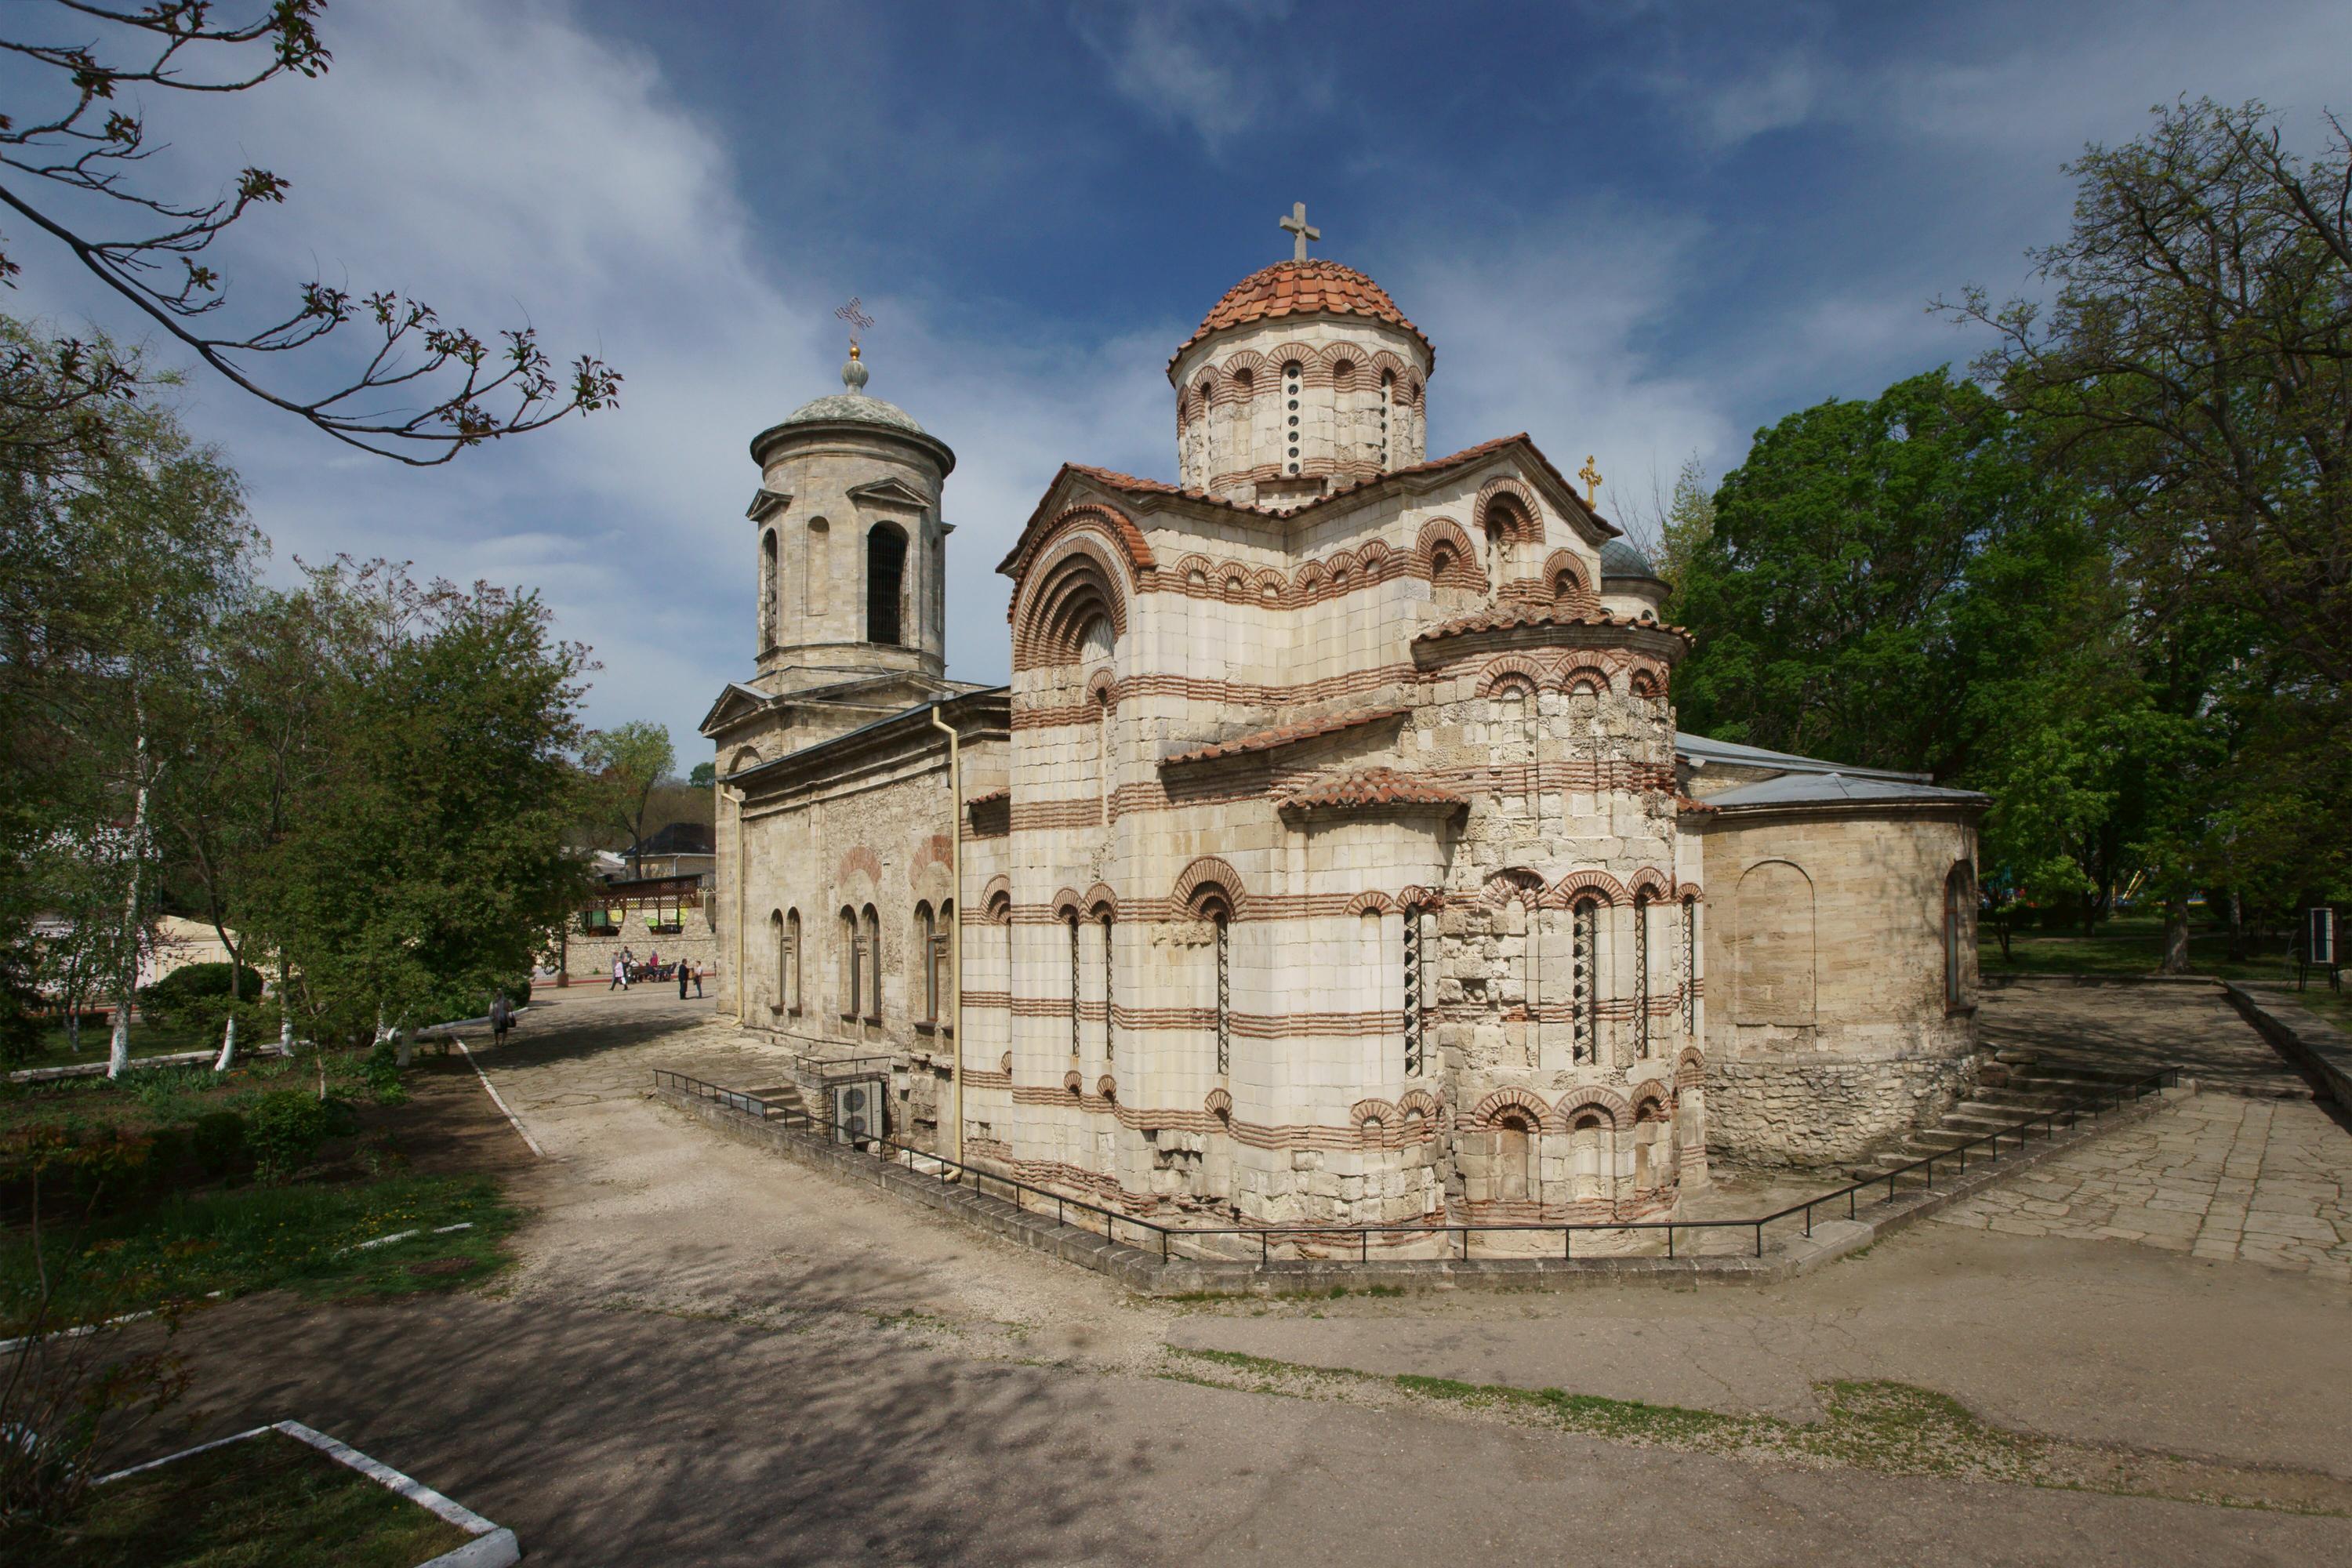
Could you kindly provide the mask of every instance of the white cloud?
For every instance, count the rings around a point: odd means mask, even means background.
[[[1186,130],[1198,136],[1213,155],[1220,154],[1281,110],[1289,114],[1312,114],[1328,105],[1328,78],[1309,63],[1313,54],[1282,36],[1291,13],[1290,0],[1223,0],[1218,4],[1168,4],[1161,0],[1106,1],[1079,6],[1071,15],[1077,35],[1108,68],[1110,86],[1165,128]]]

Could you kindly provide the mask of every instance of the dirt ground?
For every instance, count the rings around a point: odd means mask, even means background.
[[[1243,1303],[1141,1303],[1087,1274],[722,1140],[646,1096],[656,1065],[740,1086],[777,1081],[777,1059],[666,994],[567,991],[478,1061],[548,1153],[533,1159],[461,1059],[431,1062],[420,1079],[410,1146],[420,1164],[499,1169],[532,1210],[514,1268],[487,1292],[390,1307],[308,1308],[265,1297],[202,1313],[180,1338],[199,1377],[197,1437],[291,1415],[356,1444],[519,1531],[533,1563],[1291,1561],[1377,1563],[1471,1549],[1532,1562],[1601,1556],[1630,1563],[2352,1563],[2352,1294],[2338,1281],[2110,1241],[1922,1226],[1789,1286]],[[1610,1436],[1548,1426],[1507,1403],[1391,1381],[1396,1373],[1718,1411],[1750,1431],[1821,1430],[1838,1380],[1885,1380],[1948,1396],[1988,1428],[1923,1444],[1892,1421],[1825,1443],[1710,1449],[1654,1414],[1609,1406]],[[2220,1494],[2270,1506],[2224,1507],[2183,1499]]]

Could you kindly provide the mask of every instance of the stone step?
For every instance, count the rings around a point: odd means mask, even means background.
[[[2012,1067],[2032,1067],[2041,1059],[2033,1051],[2015,1048],[1999,1048],[1992,1053],[1995,1061]]]
[[[2076,1096],[2010,1086],[2005,1088],[1979,1087],[1975,1092],[1971,1103],[1988,1107],[1997,1107],[2020,1115],[2031,1115],[2076,1103]]]

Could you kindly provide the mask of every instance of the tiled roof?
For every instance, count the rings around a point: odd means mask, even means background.
[[[1402,706],[1352,710],[1238,736],[1228,740],[1172,753],[1162,760],[1162,766],[1190,763],[1270,750],[1299,742],[1400,717],[1408,710]]]
[[[1382,766],[1343,775],[1323,775],[1285,795],[1276,805],[1284,809],[1415,806],[1452,809],[1468,805],[1467,798],[1455,791]]]
[[[1188,350],[1212,332],[1263,320],[1319,314],[1365,317],[1404,329],[1421,341],[1434,363],[1434,351],[1425,333],[1404,316],[1383,289],[1364,274],[1333,261],[1320,259],[1280,261],[1242,279],[1221,298],[1189,339],[1171,356],[1170,366]]]
[[[1668,632],[1688,638],[1689,634],[1684,627],[1614,615],[1607,611],[1563,605],[1545,605],[1503,603],[1480,612],[1437,625],[1417,635],[1413,641],[1420,642],[1474,633],[1549,626],[1638,626]]]
[[[976,808],[1010,800],[1011,793],[1008,788],[999,788],[971,796],[966,803],[967,807]]]

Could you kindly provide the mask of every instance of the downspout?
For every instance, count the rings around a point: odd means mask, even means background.
[[[952,1158],[961,1164],[964,1158],[963,995],[961,981],[961,930],[965,916],[964,894],[961,879],[962,795],[961,784],[960,735],[953,726],[942,721],[937,702],[930,707],[930,724],[947,735],[951,812],[951,880],[955,913],[950,924],[950,988],[952,993],[955,1040],[951,1058],[952,1110],[954,1129]]]
[[[740,788],[719,785],[720,793],[735,807],[737,818],[736,847],[736,868],[738,887],[736,962],[733,977],[737,991],[737,1015],[739,1026],[748,1026],[748,973],[745,967],[745,927],[748,890],[747,869],[744,856],[744,810],[745,792]]]

